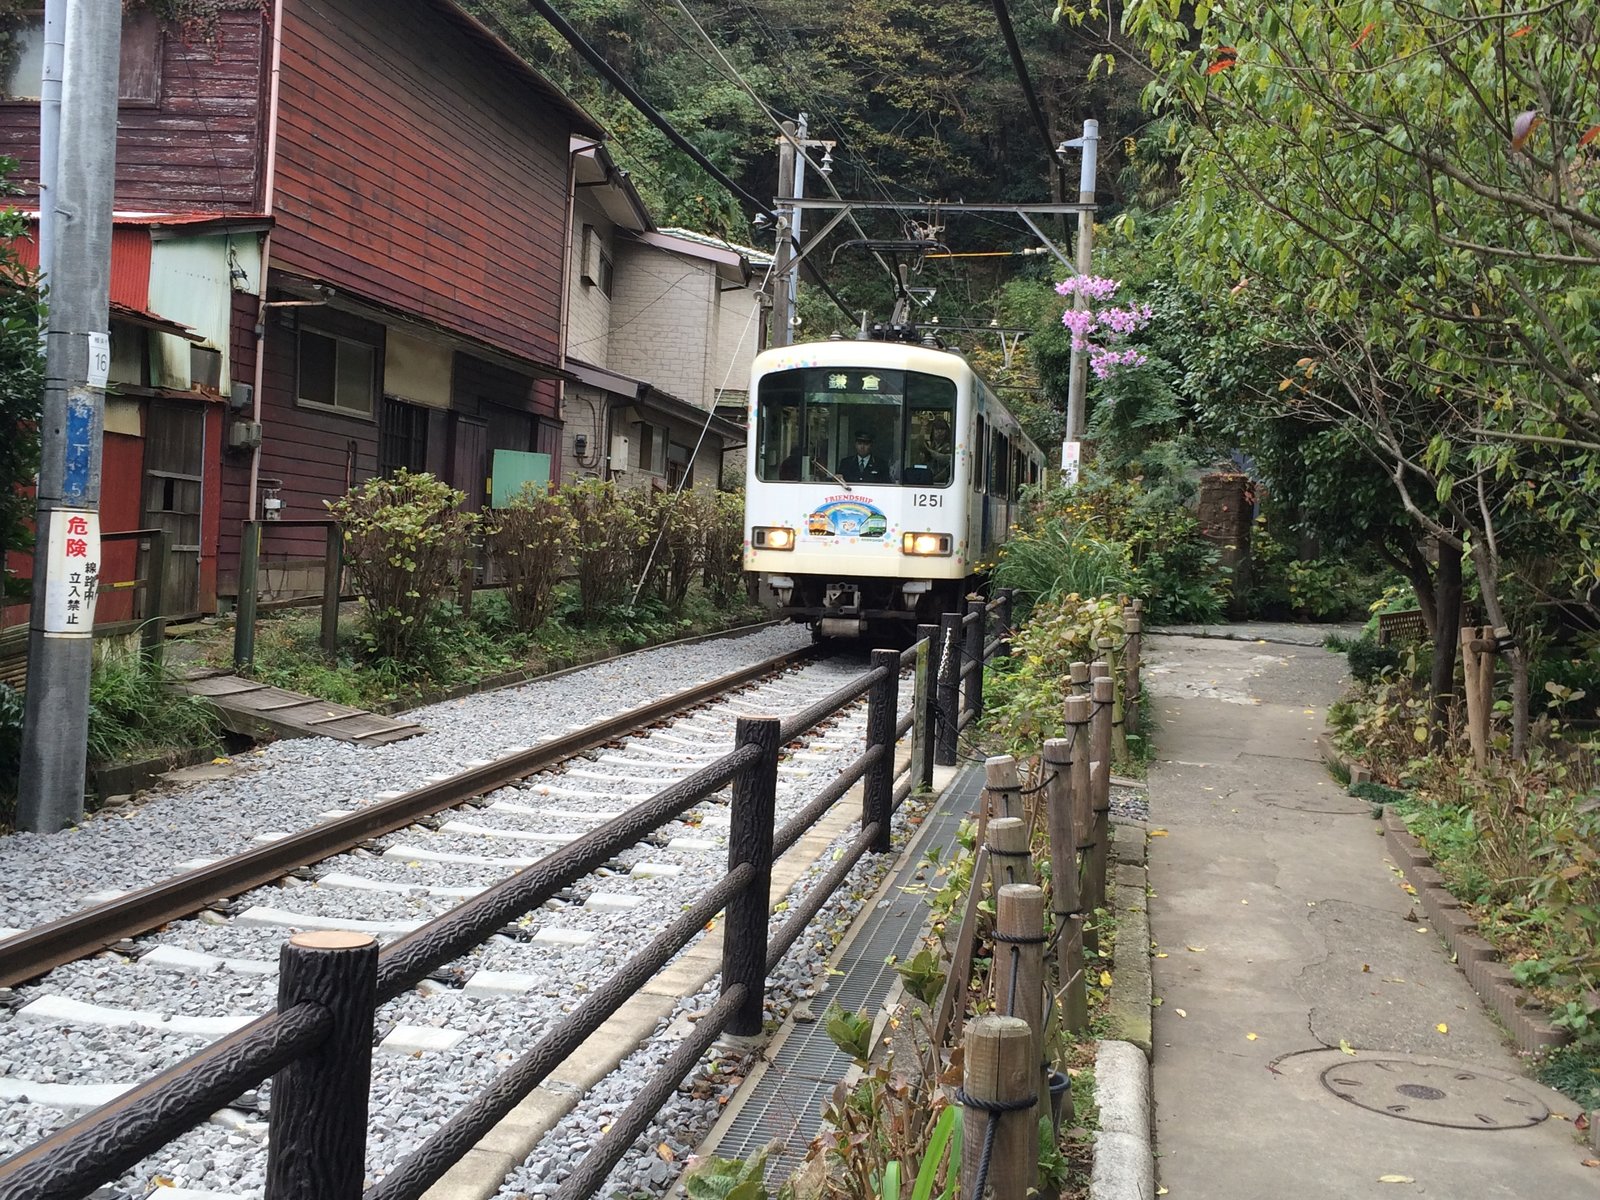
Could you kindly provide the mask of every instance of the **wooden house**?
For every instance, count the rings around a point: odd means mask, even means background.
[[[267,515],[315,519],[351,485],[389,468],[429,469],[462,490],[471,509],[485,504],[496,454],[537,455],[559,476],[562,301],[569,234],[573,138],[600,135],[591,117],[449,0],[222,0],[211,26],[176,29],[144,11],[125,17],[116,165],[112,389],[108,409],[102,529],[166,526],[173,533],[168,612],[207,612],[236,590],[241,522]],[[0,152],[19,159],[20,204],[37,203],[37,33],[25,20],[0,105]],[[263,542],[263,592],[315,591],[320,587],[321,532],[284,526]]]

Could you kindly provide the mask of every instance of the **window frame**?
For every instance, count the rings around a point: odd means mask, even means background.
[[[162,93],[165,26],[159,14],[149,10],[123,14],[117,103],[119,107],[152,108],[160,106]],[[148,93],[131,94],[124,91],[123,81],[129,78],[128,59],[136,54],[148,54],[151,68],[147,77],[150,84]],[[38,105],[43,97],[36,95],[14,95],[9,91],[17,64],[13,62],[11,71],[0,78],[0,105]],[[38,39],[42,44],[45,14],[43,6],[18,13],[19,23],[11,32],[14,39],[25,30],[32,33],[36,24]],[[40,90],[42,91],[42,57]]]
[[[379,407],[379,368],[382,347],[373,342],[314,325],[302,324],[296,329],[294,387],[295,405],[299,407],[329,413],[350,419],[377,424]],[[319,337],[335,344],[333,389],[336,400],[332,403],[306,398],[302,395],[302,379],[304,368],[304,340],[307,335]],[[338,348],[344,345],[358,347],[368,353],[371,361],[367,391],[367,407],[363,410],[339,404],[337,400],[340,374]]]

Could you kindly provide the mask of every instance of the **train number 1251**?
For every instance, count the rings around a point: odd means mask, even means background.
[[[939,493],[914,493],[913,498],[913,507],[924,508],[942,507],[943,495]]]

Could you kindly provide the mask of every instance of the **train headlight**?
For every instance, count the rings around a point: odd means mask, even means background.
[[[953,548],[953,538],[951,534],[937,533],[907,533],[902,536],[902,554],[921,557],[944,556],[951,556]]]
[[[752,529],[752,546],[757,549],[784,551],[791,551],[795,548],[796,536],[794,529],[786,527],[765,527],[757,526]]]

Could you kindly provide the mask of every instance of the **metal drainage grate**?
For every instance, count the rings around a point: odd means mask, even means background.
[[[838,1050],[827,1035],[820,1009],[814,1022],[797,1025],[770,1056],[768,1069],[756,1082],[714,1149],[719,1158],[747,1159],[769,1144],[777,1143],[768,1161],[767,1179],[785,1178],[800,1166],[810,1141],[820,1129],[823,1109],[834,1088],[853,1064],[850,1058]],[[983,788],[983,770],[970,764],[959,772],[926,818],[901,869],[893,878],[870,917],[871,926],[852,942],[835,965],[844,975],[813,1002],[821,1007],[835,1002],[848,1011],[877,1010],[896,978],[889,958],[903,959],[913,952],[928,914],[925,899],[903,891],[922,868],[925,853],[937,845],[947,860],[961,820],[975,807]]]
[[[1497,1130],[1525,1128],[1546,1120],[1550,1111],[1541,1101],[1504,1080],[1455,1066],[1419,1063],[1400,1059],[1372,1059],[1332,1065],[1321,1073],[1322,1082],[1335,1096],[1373,1112],[1415,1122],[1458,1129]]]

